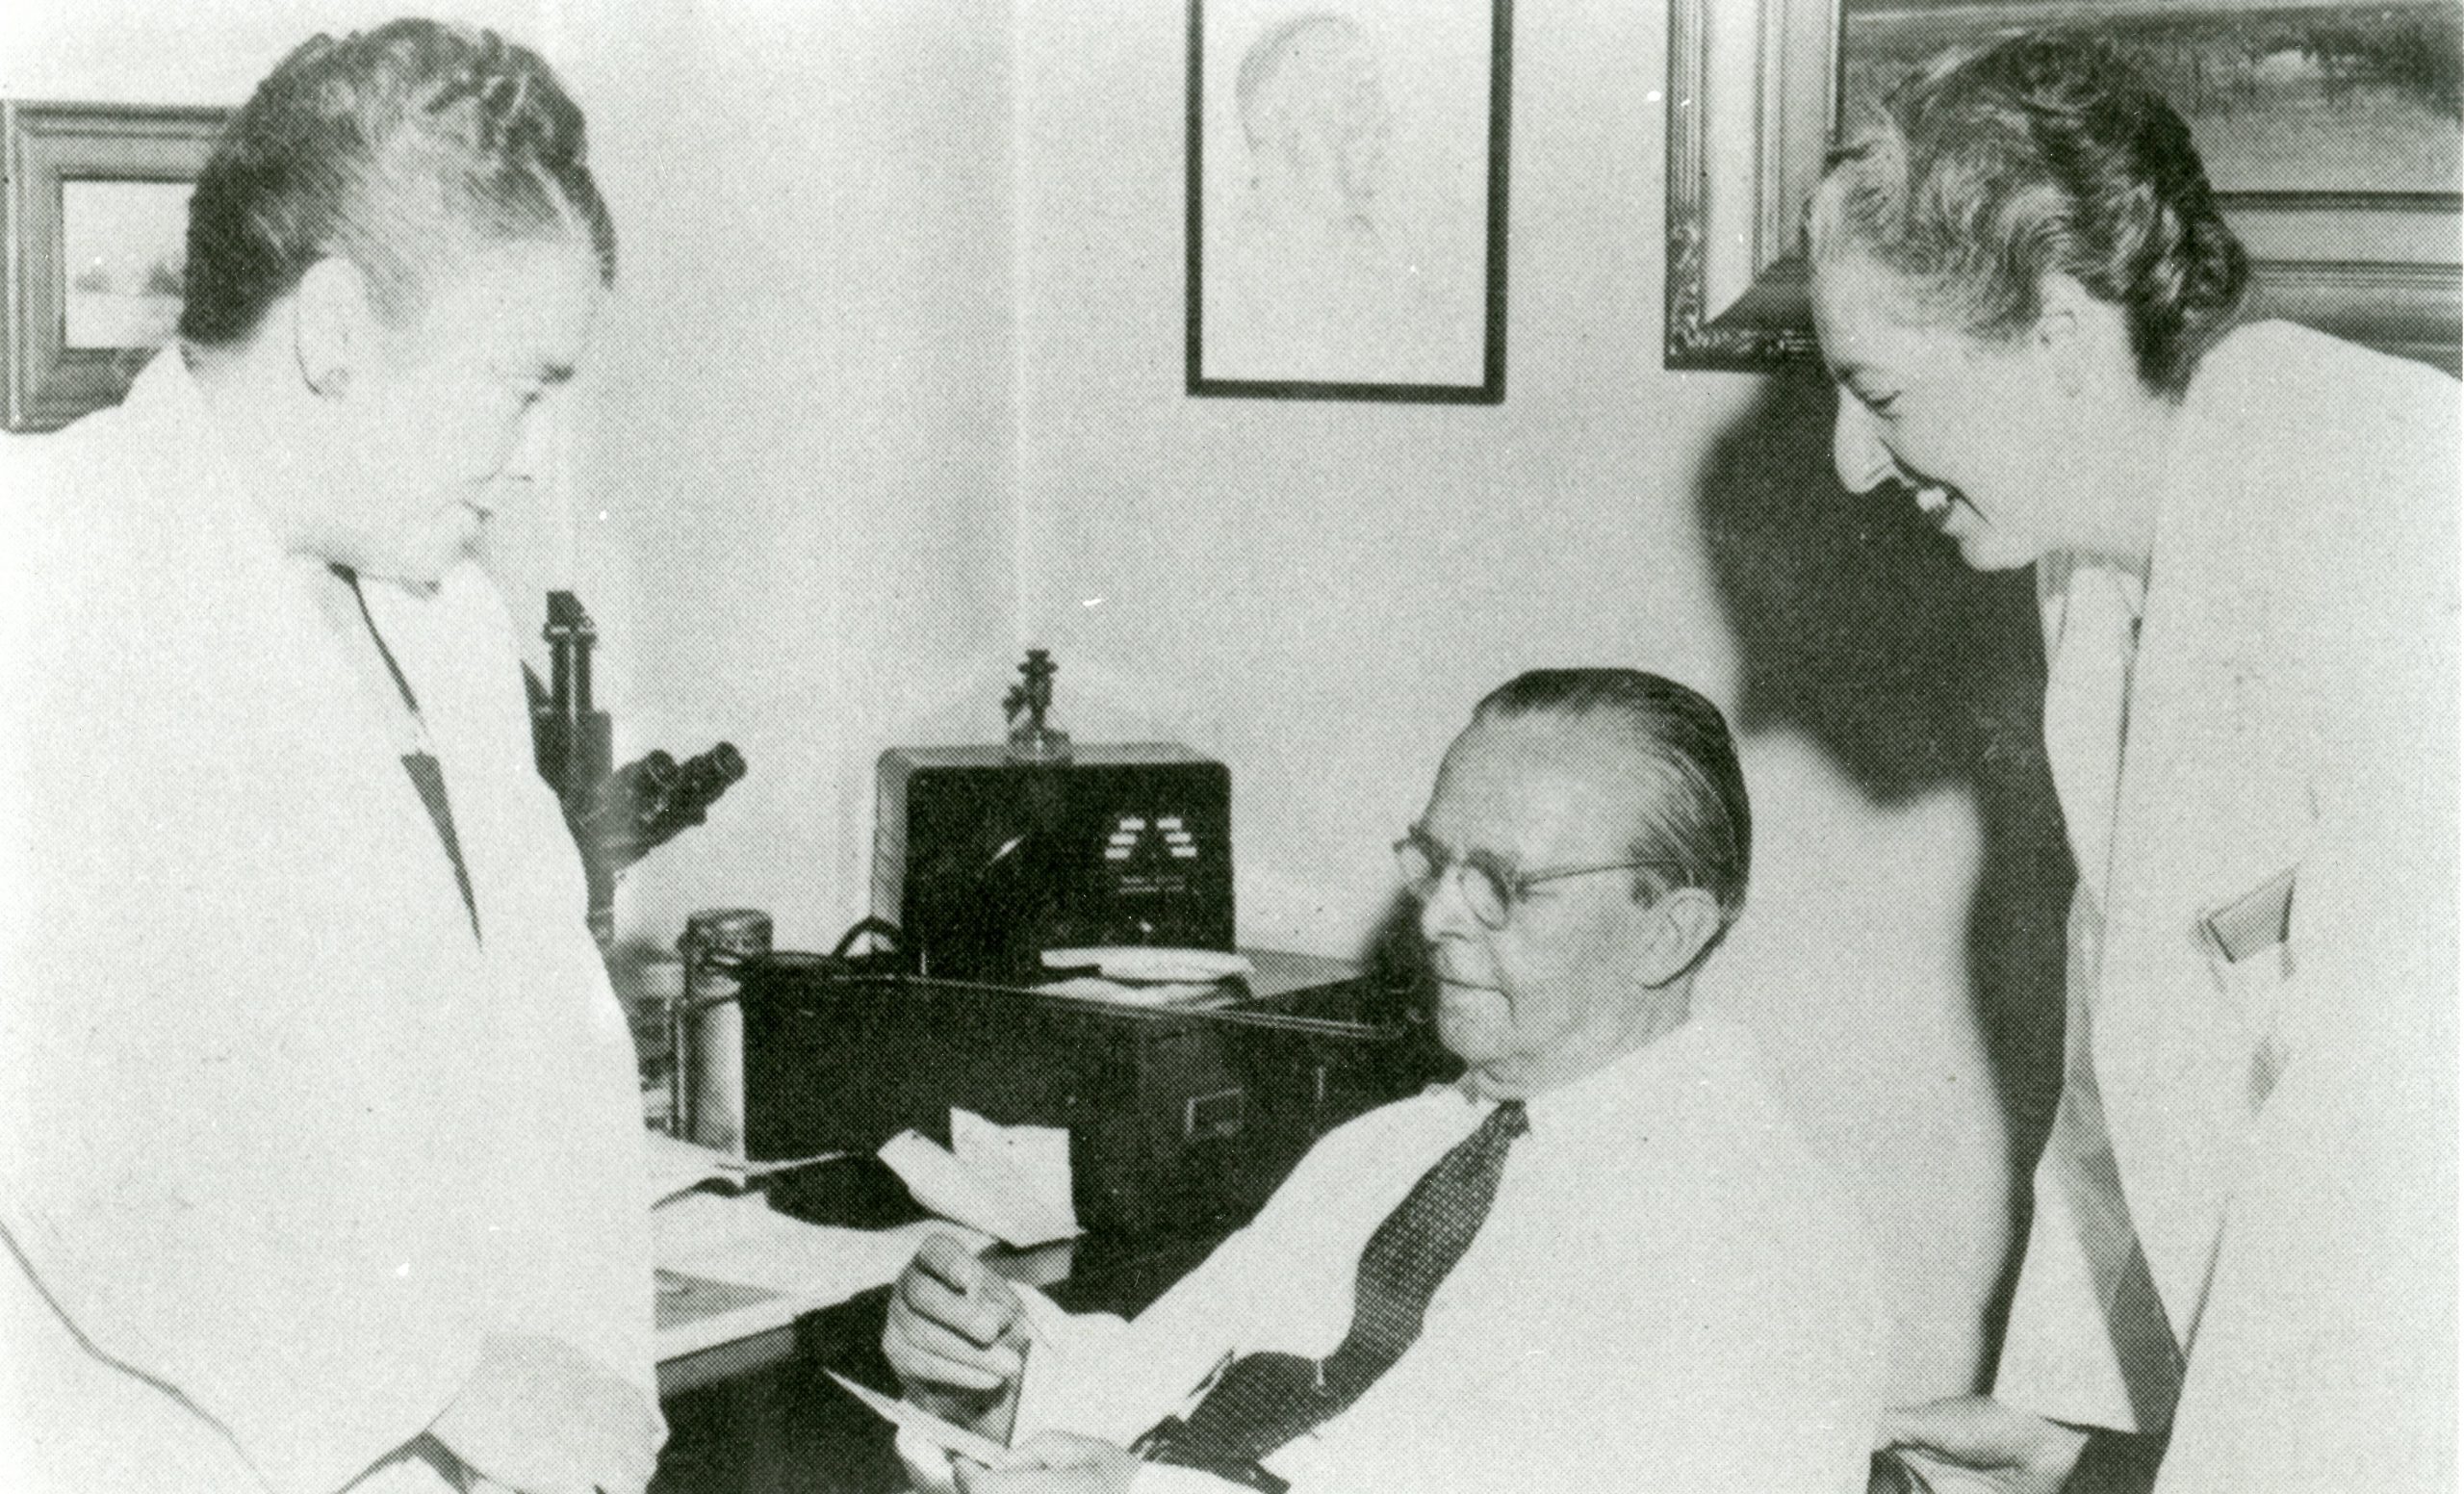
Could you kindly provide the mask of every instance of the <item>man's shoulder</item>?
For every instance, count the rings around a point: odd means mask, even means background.
[[[1746,1246],[1832,1237],[1862,1243],[1867,1233],[1849,1198],[1847,1181],[1811,1145],[1750,1027],[1726,1017],[1698,1015],[1669,1039],[1659,1066],[1641,1081],[1603,1094],[1603,1103],[1585,1116],[1577,1161],[1609,1209],[1643,1207],[1690,1216],[1686,1228]]]
[[[1432,1082],[1412,1095],[1385,1102],[1330,1128],[1312,1146],[1310,1156],[1380,1146],[1386,1138],[1427,1125],[1435,1111],[1469,1103],[1459,1084]]]

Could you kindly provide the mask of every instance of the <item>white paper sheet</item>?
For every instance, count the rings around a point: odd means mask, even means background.
[[[829,1377],[868,1407],[901,1430],[912,1432],[936,1446],[998,1469],[1033,1466],[1009,1448],[908,1403],[892,1399],[831,1371]]]
[[[1081,1230],[1067,1202],[1066,1132],[1060,1132],[1058,1198],[1050,1172],[1050,1141],[1030,1139],[1016,1148],[1024,1162],[1013,1162],[1010,1147],[980,1135],[970,1146],[971,1159],[964,1163],[954,1153],[911,1129],[893,1138],[880,1149],[881,1159],[898,1174],[920,1205],[944,1218],[984,1231],[1014,1247],[1025,1249],[1076,1235]],[[968,1116],[969,1127],[996,1127],[978,1117]],[[954,1111],[954,1134],[958,1129],[957,1118],[965,1112]]]
[[[652,1129],[645,1129],[646,1182],[649,1205],[655,1208],[705,1185],[717,1182],[727,1192],[742,1188],[770,1174],[847,1156],[839,1150],[790,1159],[757,1162]]]
[[[1003,1126],[962,1108],[951,1108],[952,1150],[961,1165],[981,1176],[1005,1176],[1033,1200],[1042,1216],[1058,1224],[1067,1236],[1082,1230],[1074,1212],[1068,1129],[1026,1124]]]

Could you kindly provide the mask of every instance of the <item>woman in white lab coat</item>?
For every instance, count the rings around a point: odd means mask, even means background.
[[[2037,1178],[2035,1220],[1992,1394],[1898,1412],[1887,1430],[1920,1472],[1961,1467],[2009,1489],[2053,1489],[2079,1460],[2151,1468],[2161,1489],[2446,1486],[2453,1481],[2457,386],[2443,375],[2283,323],[2237,324],[2248,271],[2179,116],[2102,47],[2024,37],[1912,80],[1833,167],[1812,208],[1817,330],[1841,390],[1835,457],[1851,490],[1903,485],[1976,568],[2036,567],[2048,642],[2047,746],[2081,879],[2071,924],[2066,1088]]]
[[[613,247],[583,162],[580,116],[535,56],[488,35],[401,22],[295,52],[237,116],[196,191],[183,339],[143,372],[124,405],[10,452],[5,661],[10,776],[0,787],[12,870],[0,1007],[0,1486],[39,1491],[504,1487],[532,1492],[641,1489],[658,1445],[638,1095],[626,1027],[585,930],[582,876],[553,798],[536,776],[506,612],[471,556],[486,513],[527,474],[548,397],[579,355]]]

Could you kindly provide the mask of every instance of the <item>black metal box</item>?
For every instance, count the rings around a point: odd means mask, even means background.
[[[923,975],[976,979],[1030,979],[1044,949],[1112,945],[1232,948],[1234,921],[1229,775],[1226,767],[1176,744],[1084,745],[1068,762],[1014,762],[997,747],[896,748],[880,759],[872,912],[901,926],[903,945]]]

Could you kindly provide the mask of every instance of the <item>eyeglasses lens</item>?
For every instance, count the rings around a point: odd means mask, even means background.
[[[1508,920],[1508,896],[1495,869],[1477,861],[1450,863],[1440,861],[1427,847],[1408,838],[1396,846],[1398,864],[1405,888],[1415,899],[1424,904],[1434,896],[1450,866],[1459,866],[1465,874],[1459,884],[1467,908],[1481,924],[1493,930],[1503,930]]]

